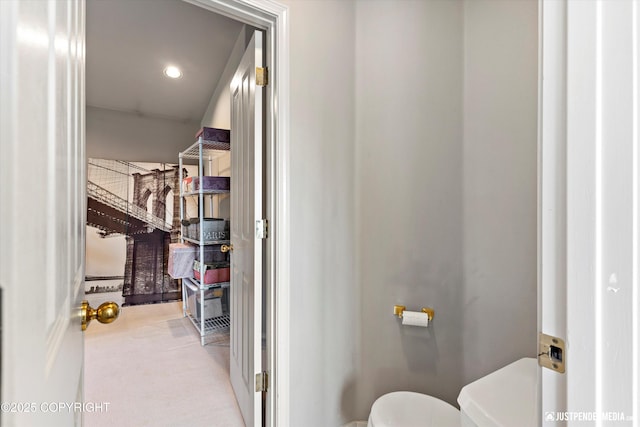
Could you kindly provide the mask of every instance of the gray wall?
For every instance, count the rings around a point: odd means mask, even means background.
[[[469,382],[521,357],[535,356],[537,325],[537,237],[536,233],[537,187],[537,1],[488,0],[476,1],[468,0],[464,6],[464,150],[464,309],[462,313],[464,337],[464,381]]]
[[[247,32],[253,28],[243,25],[239,33],[231,53],[228,58],[222,74],[217,84],[208,106],[204,114],[200,126],[226,129],[230,129],[231,125],[231,107],[230,84],[245,51],[247,45],[251,38],[251,34]]]
[[[291,25],[290,64],[291,138],[291,313],[290,394],[291,426],[325,427],[342,425],[344,421],[353,420],[355,374],[359,359],[356,351],[359,341],[358,292],[355,278],[354,142],[355,137],[354,114],[354,3],[350,1],[311,1],[285,0],[290,9]]]
[[[462,335],[463,284],[462,279],[462,113],[462,47],[463,25],[462,2],[442,1],[403,1],[401,8],[395,1],[362,1],[357,3],[356,49],[356,173],[358,262],[362,311],[362,370],[359,380],[358,418],[365,419],[374,400],[384,393],[400,390],[421,391],[453,403],[462,383],[463,342]],[[429,306],[435,308],[436,316],[430,329],[400,326],[400,320],[392,315],[394,304],[406,305],[410,311]]]
[[[356,173],[358,269],[362,317],[361,343],[362,367],[358,377],[358,395],[355,418],[366,419],[371,404],[379,395],[396,390],[411,390],[431,394],[455,404],[460,387],[520,357],[536,355],[536,216],[537,4],[534,0],[412,1],[395,2],[382,0],[356,2]],[[393,304],[407,305],[410,310],[432,305],[437,315],[429,331],[401,326],[391,314]]]

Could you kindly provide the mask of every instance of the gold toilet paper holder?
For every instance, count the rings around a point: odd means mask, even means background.
[[[405,312],[406,307],[401,305],[394,305],[394,309],[393,314],[397,316],[398,318],[402,318],[403,314],[404,310]],[[426,307],[421,308],[421,312],[426,313],[428,316],[429,321],[433,320],[434,315],[435,313],[434,309]]]

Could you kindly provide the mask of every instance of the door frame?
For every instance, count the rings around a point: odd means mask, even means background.
[[[538,332],[566,339],[567,323],[566,313],[567,301],[567,162],[567,115],[566,10],[566,1],[548,2],[540,0],[538,4],[538,29],[539,33],[538,66],[538,242],[538,320]],[[558,373],[538,367],[538,392],[539,424],[544,423],[543,414],[567,411],[567,375]]]
[[[289,93],[289,44],[290,36],[288,7],[270,0],[182,0],[192,4],[252,26],[265,32],[266,65],[269,71],[269,82],[265,89],[265,128],[266,144],[264,152],[265,158],[265,195],[266,199],[265,218],[269,220],[268,240],[266,238],[264,270],[266,307],[267,370],[269,374],[269,391],[266,395],[265,426],[289,426],[289,367],[290,333],[289,329],[290,249],[290,218],[289,161],[290,145],[289,132],[290,116]]]

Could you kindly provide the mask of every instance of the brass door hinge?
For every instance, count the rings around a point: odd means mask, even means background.
[[[256,221],[256,238],[261,239],[266,239],[268,236],[268,220],[264,219],[261,219]]]
[[[541,333],[539,334],[538,363],[539,365],[560,373],[565,373],[565,363],[566,359],[565,344],[562,339]]]
[[[256,67],[256,85],[261,86],[267,86],[268,84],[268,68],[264,67]]]
[[[268,378],[268,373],[265,371],[256,374],[256,378],[255,389],[256,392],[264,392],[268,391],[268,385],[269,387]]]

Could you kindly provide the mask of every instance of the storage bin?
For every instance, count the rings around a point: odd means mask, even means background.
[[[221,252],[221,245],[209,245],[204,247],[204,263],[221,263],[228,262],[229,258],[228,253]],[[200,251],[199,247],[196,247],[195,260],[200,261]],[[194,266],[192,262],[190,267]]]
[[[198,248],[192,245],[180,243],[172,243],[169,245],[168,268],[168,273],[173,279],[186,278],[193,278],[193,264],[196,258],[196,252]]]
[[[204,319],[209,319],[222,316],[224,312],[223,307],[224,303],[223,298],[223,289],[214,289],[216,290],[204,291],[204,296],[205,294],[203,307],[201,307],[201,296],[199,291],[190,294],[188,300],[188,306],[191,313],[198,322],[201,318],[203,312],[204,314]]]
[[[193,270],[194,275],[196,279],[201,281],[201,283],[206,285],[227,282],[230,280],[230,269],[227,263],[205,263],[204,280],[201,280],[201,276],[200,269],[200,261],[194,261]]]
[[[203,190],[207,190],[230,191],[230,177],[212,176],[203,176],[201,177],[193,177],[193,191],[198,191],[200,188],[200,183],[202,183]]]
[[[203,218],[204,230],[204,241],[229,240],[230,236],[230,221],[228,220],[217,218]],[[200,234],[199,230],[200,226],[200,220],[197,218],[192,218],[188,220],[183,220],[183,225],[185,225],[187,229],[185,237],[196,240],[200,240]]]
[[[230,224],[228,220],[217,218],[203,218],[202,222],[204,229],[204,241],[229,240],[230,236]],[[196,234],[194,238],[199,240],[200,234],[200,222],[198,221],[195,227],[196,228],[195,232]]]
[[[180,222],[184,227],[184,237],[192,239],[198,239],[199,236],[198,236],[196,232],[197,228],[197,224],[200,220],[197,218],[192,218],[188,219],[184,219]]]
[[[230,143],[230,130],[217,128],[203,127],[196,133],[196,138],[202,136],[204,141],[217,142],[221,142]]]

